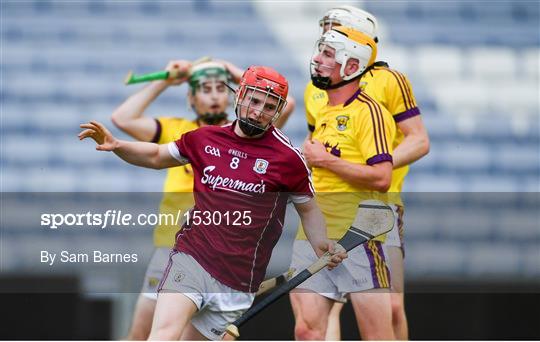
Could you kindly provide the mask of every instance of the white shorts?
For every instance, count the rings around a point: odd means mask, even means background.
[[[141,293],[144,297],[154,300],[157,300],[157,292],[158,286],[162,280],[163,274],[167,266],[169,259],[169,255],[171,251],[171,248],[165,247],[159,247],[161,248],[156,248],[154,252],[150,262],[146,270],[144,281],[142,288]]]
[[[394,216],[396,219],[394,226],[390,232],[386,236],[386,240],[384,244],[389,247],[396,247],[400,248],[404,251],[403,242],[403,206],[396,204],[390,204],[390,206],[394,212]]]
[[[199,311],[192,317],[191,322],[198,331],[210,340],[221,340],[228,325],[237,319],[252,305],[255,295],[254,293],[247,293],[230,288],[212,277],[193,257],[185,253],[172,251],[168,265],[158,291],[163,292],[178,292],[193,300]]]
[[[165,247],[161,247],[155,249],[149,264],[146,270],[143,285],[141,291],[141,295],[152,300],[157,300],[157,290],[169,261],[169,256],[171,252],[171,248]],[[288,225],[295,228],[289,232],[290,237],[290,246],[283,247],[280,245],[275,248],[281,247],[277,252],[272,254],[272,257],[267,268],[267,274],[264,280],[278,276],[287,271],[290,264],[290,254],[283,253],[283,251],[291,251],[292,243],[296,234],[296,228],[298,225],[298,221],[295,225]],[[285,245],[289,243],[289,242],[280,240],[279,244]]]
[[[386,248],[380,241],[371,241],[363,245],[359,246],[348,252],[348,258],[343,261],[338,267],[330,271],[326,268],[317,273],[303,283],[298,286],[297,289],[310,290],[330,299],[337,301],[342,301],[346,294],[380,288],[390,288],[390,269],[386,262],[387,258]],[[293,257],[291,267],[295,268],[297,273],[310,266],[317,258],[313,249],[307,240],[298,240],[294,242],[293,251]]]

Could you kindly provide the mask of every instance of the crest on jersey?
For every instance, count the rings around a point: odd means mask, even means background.
[[[255,162],[253,169],[256,172],[260,174],[265,174],[268,166],[269,164],[267,160],[261,159],[258,158]]]
[[[177,272],[174,276],[174,281],[176,282],[180,282],[185,278],[185,274],[180,272]]]
[[[368,83],[366,82],[360,82],[359,85],[359,89],[360,87],[361,91],[365,91],[366,88]]]
[[[336,117],[337,123],[337,128],[339,131],[343,131],[347,128],[347,124],[349,119],[349,116],[345,115],[341,115]]]

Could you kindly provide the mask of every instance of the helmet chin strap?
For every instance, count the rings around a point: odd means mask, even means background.
[[[365,72],[365,71],[354,77],[351,79],[342,81],[337,83],[338,84],[332,84],[330,77],[311,75],[312,84],[316,87],[322,90],[325,90],[336,89],[346,85],[354,81],[359,79]],[[325,68],[329,68],[330,67],[324,66]],[[331,68],[333,69],[335,66]]]
[[[259,126],[255,123],[251,122],[252,121],[248,118],[241,118],[238,112],[239,111],[236,111],[237,115],[237,123],[242,132],[247,136],[251,137],[263,134],[266,130],[266,129]]]
[[[362,73],[357,76],[351,79],[343,81],[337,83],[332,85],[331,82],[330,77],[315,76],[311,76],[311,79],[314,86],[318,88],[323,90],[336,89],[346,85],[354,81],[356,81],[365,73]]]
[[[265,132],[265,130],[258,126],[249,122],[249,119],[238,119],[238,123],[240,128],[244,134],[251,137],[259,135]]]

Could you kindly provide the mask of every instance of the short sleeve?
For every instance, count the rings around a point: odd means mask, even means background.
[[[293,147],[294,155],[291,155],[291,162],[287,164],[289,168],[287,174],[286,172],[287,189],[290,193],[290,197],[294,203],[304,203],[314,196],[314,190],[311,178],[311,173],[307,166],[303,157],[300,152],[295,148]]]
[[[154,135],[151,141],[153,143],[163,144],[161,137],[162,137],[162,124],[160,120],[161,119],[154,119],[156,124],[156,130]]]
[[[195,136],[197,131],[191,131],[185,133],[177,140],[168,144],[169,151],[173,157],[181,162],[190,161],[192,160],[191,152],[193,151]],[[188,148],[189,145],[192,148]]]
[[[362,94],[358,99],[366,104],[365,108],[366,114],[361,116],[362,120],[356,127],[359,127],[357,134],[359,138],[359,147],[365,156],[367,165],[372,165],[383,162],[388,161],[392,162],[392,143],[395,133],[395,125],[389,112],[383,107],[375,101],[366,95]]]
[[[388,85],[386,88],[387,109],[391,114],[396,122],[399,122],[420,114],[412,89],[412,87],[407,77],[403,74],[395,70],[387,69],[387,70],[391,75],[388,80]]]
[[[189,163],[189,160],[185,157],[181,155],[175,142],[171,142],[167,144],[168,151],[171,156],[182,164],[184,165]]]
[[[328,103],[328,97],[327,92],[316,87],[310,81],[306,87],[304,93],[304,101],[306,112],[306,119],[308,126],[309,132],[314,132],[318,115],[322,108]]]

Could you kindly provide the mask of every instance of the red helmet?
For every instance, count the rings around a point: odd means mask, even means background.
[[[284,99],[286,99],[288,92],[288,82],[286,78],[270,67],[262,66],[250,66],[244,73],[241,78],[239,85],[241,93],[245,88],[245,86],[255,87],[264,90],[269,90]]]
[[[262,66],[250,66],[244,73],[241,78],[235,101],[235,108],[241,127],[246,135],[248,125],[252,127],[248,135],[255,135],[265,131],[269,127],[271,123],[275,122],[281,113],[286,104],[286,100],[288,93],[288,82],[286,78],[270,67]],[[256,123],[251,122],[246,118],[240,117],[239,111],[239,107],[249,107],[253,96],[253,92],[264,94],[264,102],[273,97],[276,104],[275,113],[271,113],[272,119],[269,123],[259,127]],[[251,99],[249,95],[244,99],[248,90],[252,90]]]

